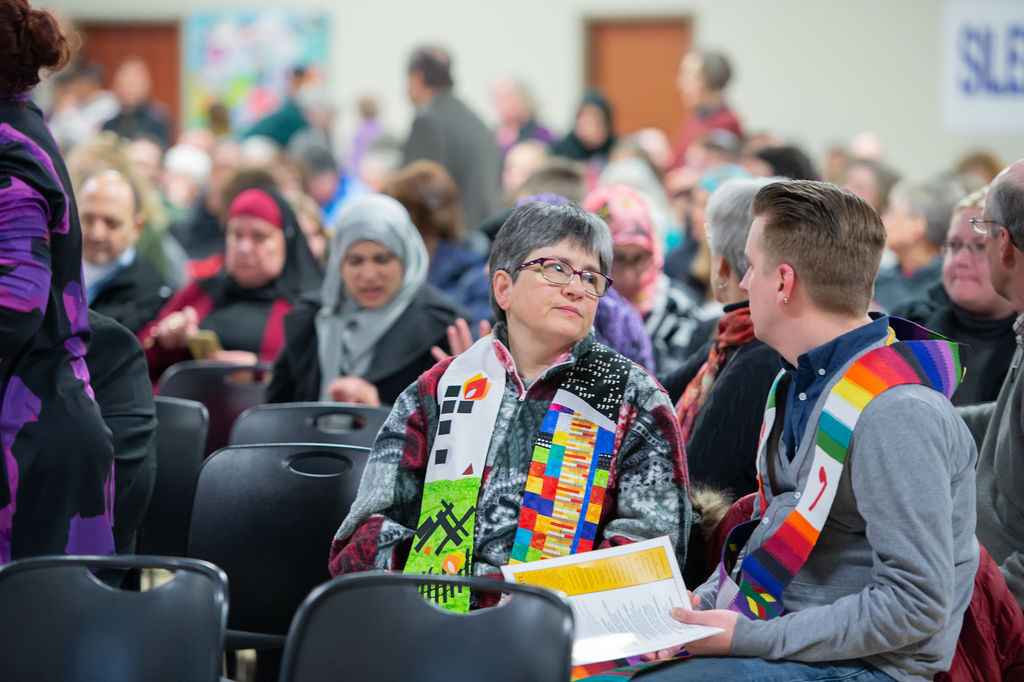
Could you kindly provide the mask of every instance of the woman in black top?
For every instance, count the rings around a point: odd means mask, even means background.
[[[1017,346],[1013,326],[1016,314],[1010,303],[998,295],[992,287],[985,252],[985,236],[975,234],[969,220],[981,217],[985,194],[983,189],[963,199],[955,208],[943,250],[942,282],[930,289],[925,300],[911,302],[894,311],[894,315],[907,318],[966,346],[960,358],[967,370],[965,378],[953,396],[953,404],[960,406],[995,401]]]
[[[412,382],[435,363],[429,349],[437,344],[447,349],[446,330],[460,315],[453,303],[427,283],[428,259],[425,245],[404,207],[390,196],[370,195],[355,199],[340,214],[329,251],[329,262],[320,297],[307,297],[285,320],[285,347],[276,364],[268,393],[268,402],[316,401],[321,400],[374,405],[389,404]]]

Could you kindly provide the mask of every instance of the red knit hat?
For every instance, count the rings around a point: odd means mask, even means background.
[[[236,217],[245,216],[258,218],[270,223],[283,230],[283,221],[280,207],[274,199],[264,190],[253,188],[244,191],[237,195],[231,204],[228,213],[228,220]]]

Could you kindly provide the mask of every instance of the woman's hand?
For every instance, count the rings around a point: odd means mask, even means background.
[[[251,352],[235,350],[220,350],[210,355],[207,359],[209,360],[239,365],[256,365],[259,361],[257,355]]]
[[[459,317],[454,324],[447,327],[447,338],[451,354],[447,353],[438,346],[431,347],[431,355],[439,362],[447,359],[453,355],[459,355],[473,345],[474,341],[467,321]],[[491,332],[492,326],[487,320],[481,320],[479,324],[479,337],[485,336]]]
[[[188,338],[198,332],[198,315],[193,307],[189,306],[181,310],[172,313],[159,322],[153,335],[157,343],[166,350],[178,350],[186,347]]]
[[[376,387],[372,384],[359,377],[351,376],[343,376],[335,379],[328,388],[329,395],[333,401],[338,402],[359,404],[376,407],[381,405]]]

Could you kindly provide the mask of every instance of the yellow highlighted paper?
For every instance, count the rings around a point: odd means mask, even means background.
[[[674,578],[666,550],[662,547],[654,547],[644,551],[581,562],[565,566],[518,571],[514,577],[515,582],[542,587],[571,596],[631,587]]]

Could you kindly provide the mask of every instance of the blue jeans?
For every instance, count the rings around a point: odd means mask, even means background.
[[[769,661],[757,658],[721,657],[697,657],[676,663],[666,663],[636,677],[639,682],[684,682],[690,680],[755,680],[759,682],[892,682],[892,678],[875,668],[859,663],[817,663],[811,664],[792,661]]]

